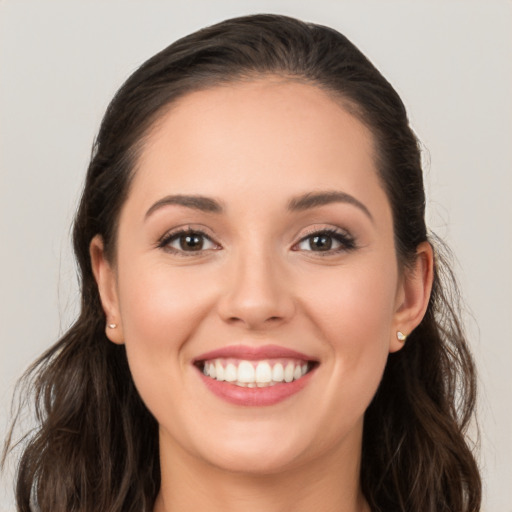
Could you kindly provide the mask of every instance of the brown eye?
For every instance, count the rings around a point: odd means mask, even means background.
[[[199,231],[186,230],[172,233],[162,239],[159,245],[159,247],[174,253],[186,253],[199,252],[214,249],[219,249],[220,247],[209,238],[206,234]]]
[[[321,251],[330,250],[332,246],[332,237],[324,234],[325,235],[316,235],[309,238],[309,243],[311,250],[317,251]]]
[[[181,250],[190,251],[197,251],[202,249],[204,244],[204,240],[202,235],[198,234],[183,234],[178,238],[180,248]]]
[[[356,247],[354,239],[346,233],[339,232],[334,230],[330,230],[326,231],[320,231],[304,237],[296,246],[296,250],[316,252],[329,252],[333,253],[350,250]]]

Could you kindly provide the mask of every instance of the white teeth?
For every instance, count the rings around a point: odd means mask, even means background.
[[[224,379],[224,368],[221,363],[221,362],[217,360],[215,363],[216,376],[216,380],[221,381],[225,380]]]
[[[231,382],[237,381],[237,369],[235,365],[231,363],[229,363],[226,367],[225,369],[224,378],[226,381]]]
[[[255,381],[255,370],[253,366],[250,362],[246,361],[241,361],[238,367],[238,376],[237,381],[243,383],[249,383]]]
[[[244,360],[238,361],[234,359],[218,359],[204,362],[203,372],[205,375],[218,381],[226,381],[241,387],[267,387],[284,382],[289,383],[302,377],[307,373],[309,367],[307,363],[296,361],[277,360],[250,361]]]
[[[276,363],[278,364],[275,364],[272,370],[272,380],[276,382],[282,382],[284,379],[284,371],[283,367],[281,363]]]
[[[267,383],[272,382],[272,370],[268,362],[259,362],[256,368],[256,375],[255,379],[258,384]]]
[[[294,367],[293,363],[289,363],[286,366],[285,370],[284,368],[284,381],[288,383],[293,381],[294,373]]]

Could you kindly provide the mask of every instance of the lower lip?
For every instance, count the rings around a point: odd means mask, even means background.
[[[287,383],[282,383],[271,386],[258,388],[258,387],[251,388],[238,386],[224,381],[218,381],[206,376],[202,373],[199,374],[205,384],[212,393],[229,403],[241,406],[267,406],[276,404],[288,398],[302,390],[308,384],[315,369],[313,369],[304,376],[297,380]]]

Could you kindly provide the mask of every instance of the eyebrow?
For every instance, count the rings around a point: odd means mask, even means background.
[[[353,205],[362,211],[369,219],[373,221],[373,217],[367,207],[361,202],[351,195],[340,191],[321,191],[308,193],[292,198],[287,205],[287,209],[292,212],[302,211],[334,203],[343,203]],[[168,205],[177,205],[205,212],[219,214],[224,212],[224,208],[220,202],[212,198],[198,195],[179,195],[168,195],[154,203],[147,211],[145,215],[146,219],[157,210]]]
[[[222,213],[224,210],[221,204],[216,200],[208,197],[196,195],[169,195],[155,202],[147,211],[145,215],[146,219],[157,210],[165,206],[172,205],[176,205],[211,213]]]
[[[374,220],[372,215],[367,207],[357,199],[351,195],[340,191],[319,191],[321,192],[308,193],[291,199],[288,204],[288,210],[293,211],[302,211],[313,208],[322,206],[333,203],[344,203],[352,205],[359,209],[373,222]]]

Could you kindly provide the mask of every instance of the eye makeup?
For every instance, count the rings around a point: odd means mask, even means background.
[[[216,241],[202,229],[188,226],[172,230],[161,237],[157,243],[158,248],[177,256],[181,256],[185,257],[202,255],[207,251],[223,249]],[[297,252],[302,251],[315,253],[315,255],[326,256],[337,254],[354,250],[357,246],[354,237],[344,230],[333,228],[320,228],[310,230],[296,243],[290,249]]]

